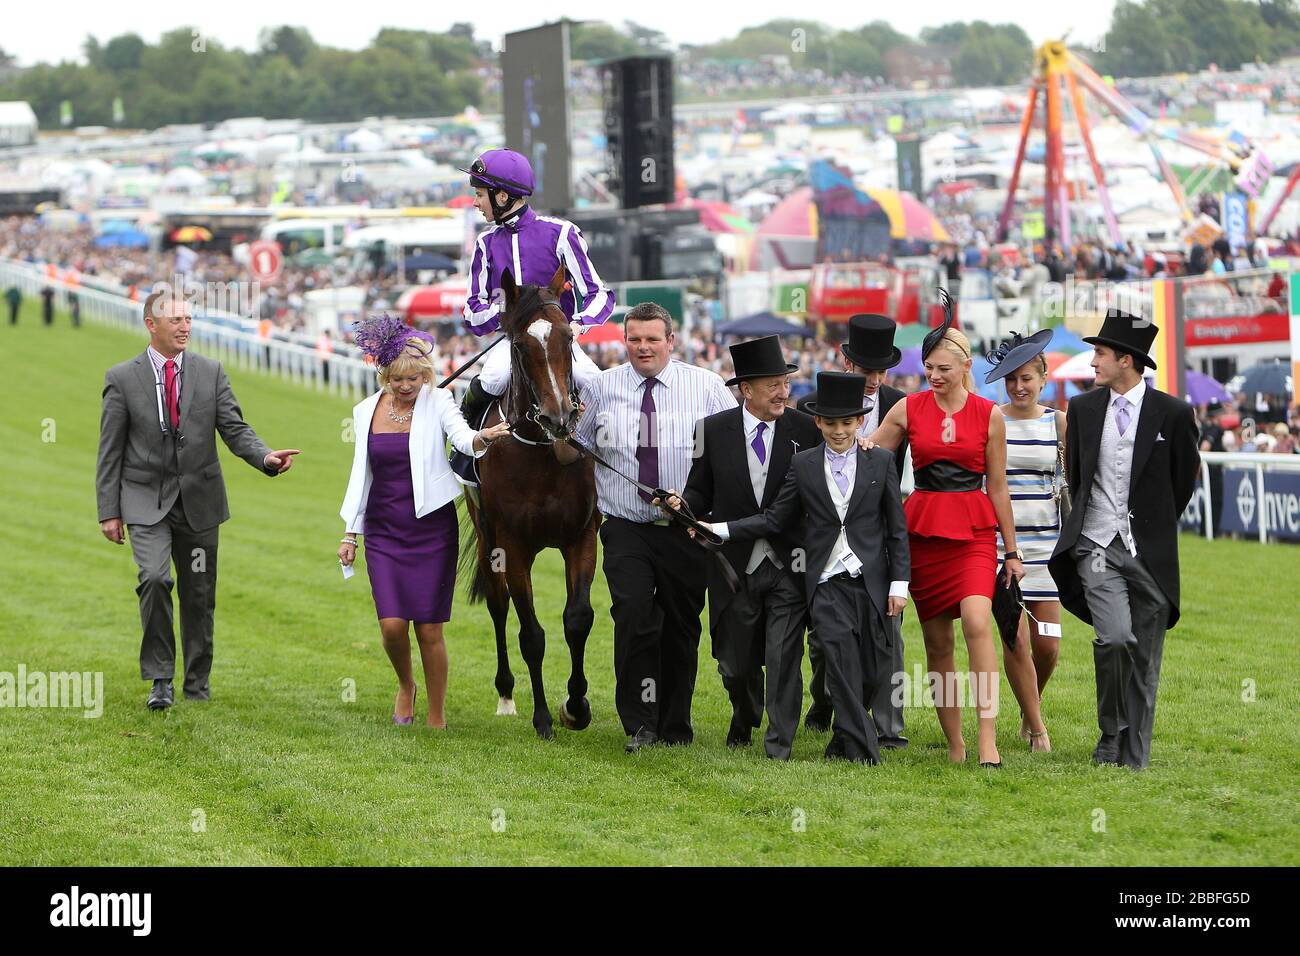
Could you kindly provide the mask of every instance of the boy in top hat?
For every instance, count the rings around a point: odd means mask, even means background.
[[[887,372],[901,362],[901,351],[893,344],[897,325],[886,316],[875,314],[858,314],[849,319],[849,338],[841,347],[844,371],[864,376],[864,413],[859,435],[870,436],[894,404],[905,397],[905,393],[886,384]],[[887,684],[882,688],[881,697],[870,702],[881,744],[885,749],[902,749],[908,742],[904,732],[903,709],[894,700],[891,686]],[[812,704],[805,719],[805,726],[820,732],[829,729],[834,713],[825,688],[825,669],[816,641],[810,643],[811,685]],[[887,621],[886,625],[895,629],[897,640],[891,645],[894,656],[892,673],[903,673],[904,666],[900,616]],[[895,466],[901,482],[908,449],[905,438],[895,453]],[[806,411],[808,403],[818,401],[815,390],[799,403],[799,408]]]
[[[834,710],[834,734],[825,755],[874,765],[881,760],[877,732],[867,709],[881,682],[890,680],[893,631],[885,622],[903,612],[910,575],[910,555],[898,478],[891,451],[877,447],[864,451],[856,441],[864,413],[862,375],[827,372],[820,376],[818,400],[810,406],[825,444],[796,454],[774,503],[757,516],[713,525],[722,539],[745,541],[799,531],[803,544],[804,591],[811,621],[826,664],[827,683]]]
[[[730,541],[722,547],[722,559],[730,563],[742,585],[733,593],[716,562],[710,562],[708,584],[710,627],[714,656],[734,710],[726,741],[729,748],[749,746],[766,706],[768,727],[764,743],[769,758],[788,760],[802,705],[802,658],[807,616],[799,568],[792,555],[799,541],[782,533],[750,542]],[[787,363],[778,337],[774,335],[730,346],[736,376],[725,384],[739,387],[743,405],[705,417],[700,424],[699,443],[682,496],[695,514],[723,522],[753,516],[774,503],[795,452],[822,444],[822,436],[811,416],[785,406],[790,392],[789,377],[798,367]]]
[[[1049,564],[1064,607],[1095,628],[1094,653],[1100,738],[1092,757],[1098,764],[1121,764],[1138,770],[1148,765],[1164,634],[1179,618],[1178,520],[1191,497],[1199,465],[1196,430],[1191,404],[1158,391],[1143,381],[1143,366],[1157,367],[1149,352],[1158,330],[1150,322],[1112,308],[1098,335],[1083,339],[1094,346],[1095,390],[1073,398],[1068,407],[1065,460],[1074,503]]]

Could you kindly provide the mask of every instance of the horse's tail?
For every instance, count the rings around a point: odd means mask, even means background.
[[[482,603],[486,596],[487,584],[480,555],[480,545],[478,527],[478,512],[467,493],[465,498],[466,510],[470,518],[462,534],[458,567],[458,574],[467,581],[467,596],[470,604]],[[490,550],[490,542],[483,541],[484,545]]]

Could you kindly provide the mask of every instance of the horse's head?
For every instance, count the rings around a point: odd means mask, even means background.
[[[572,333],[559,301],[565,285],[565,269],[561,263],[548,287],[526,285],[518,286],[509,270],[503,272],[502,287],[505,299],[505,320],[503,324],[509,336],[512,353],[512,389],[520,389],[519,396],[522,400],[515,405],[515,414],[526,408],[525,416],[536,423],[550,440],[566,438],[576,423],[577,409],[571,395],[573,388]]]

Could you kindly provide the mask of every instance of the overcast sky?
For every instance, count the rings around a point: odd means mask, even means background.
[[[815,19],[842,30],[883,18],[903,33],[915,36],[922,27],[970,18],[1018,22],[1036,44],[1071,30],[1071,38],[1079,42],[1100,38],[1108,26],[1115,0],[1081,4],[1048,3],[1043,0],[1005,0],[977,5],[965,0],[925,0],[896,4],[870,3],[852,4],[839,0],[748,0],[736,6],[719,4],[702,7],[698,0],[659,0],[643,3],[614,4],[606,0],[561,0],[553,5],[535,0],[488,0],[434,3],[368,4],[351,0],[342,4],[316,0],[221,0],[180,5],[172,0],[132,0],[126,3],[79,0],[49,3],[8,0],[0,17],[0,47],[17,57],[20,65],[80,58],[80,46],[88,33],[104,41],[121,33],[134,32],[153,43],[166,30],[192,25],[225,45],[253,51],[260,28],[283,24],[306,27],[319,44],[350,49],[362,48],[382,26],[443,31],[459,20],[473,23],[477,37],[491,38],[498,47],[502,34],[542,24],[546,18],[600,19],[620,24],[625,17],[664,32],[676,43],[707,43],[732,36],[744,27],[793,16]]]

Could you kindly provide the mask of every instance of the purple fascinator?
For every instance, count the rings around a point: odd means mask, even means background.
[[[434,338],[428,333],[414,329],[398,316],[384,313],[365,320],[354,325],[354,342],[367,355],[372,357],[380,367],[389,365],[399,357],[409,341],[414,338],[420,338],[434,344]]]

